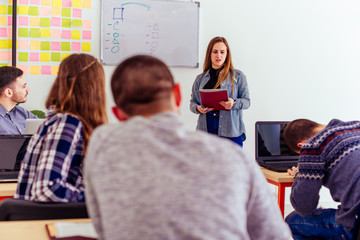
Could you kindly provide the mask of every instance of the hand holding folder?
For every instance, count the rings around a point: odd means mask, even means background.
[[[229,111],[229,110],[224,108],[220,103],[222,101],[228,101],[228,97],[227,90],[225,89],[200,89],[199,92],[201,100],[201,104],[206,107],[213,108],[216,110],[224,110]]]

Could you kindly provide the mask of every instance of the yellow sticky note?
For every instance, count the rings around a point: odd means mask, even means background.
[[[8,40],[4,39],[0,39],[0,49],[7,49],[8,47]]]
[[[7,6],[5,5],[0,5],[0,14],[2,15],[6,15],[7,13]]]
[[[6,16],[0,16],[0,26],[7,26],[7,21]]]
[[[91,43],[89,42],[83,42],[82,45],[82,51],[85,51],[90,52],[91,50]]]
[[[51,6],[51,0],[41,0],[41,5],[44,6]]]
[[[29,18],[30,26],[40,26],[40,18],[38,17],[31,17]]]
[[[91,0],[83,0],[83,8],[91,9]]]
[[[43,62],[50,62],[50,53],[46,52],[41,52],[40,55],[40,61]]]
[[[40,34],[42,38],[46,38],[51,36],[50,29],[44,28],[45,29],[41,29],[41,33]]]
[[[61,7],[62,5],[62,1],[60,0],[53,0],[52,2],[52,6],[57,7]]]
[[[62,8],[58,7],[53,6],[51,9],[51,15],[58,16],[62,15],[61,14],[61,9]]]
[[[73,30],[71,32],[71,39],[73,39],[80,40],[81,38],[81,31]]]
[[[18,14],[21,15],[28,15],[28,6],[24,5],[19,5],[18,8]]]
[[[8,49],[11,49],[12,47],[12,40],[10,38],[8,41]]]
[[[30,40],[30,49],[33,50],[40,50],[40,41],[38,40]]]
[[[72,54],[68,53],[62,53],[61,56],[61,60],[63,60]]]
[[[82,4],[81,0],[72,0],[72,7],[77,8],[82,8]]]
[[[52,66],[51,71],[52,69],[52,75],[57,75],[59,70],[59,66]]]
[[[30,74],[35,75],[40,75],[40,66],[30,66]]]

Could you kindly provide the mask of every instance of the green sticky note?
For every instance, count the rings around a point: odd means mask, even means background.
[[[18,36],[21,37],[28,37],[29,35],[29,33],[28,28],[19,28],[18,31]]]
[[[7,14],[6,10],[7,10],[6,6],[7,7],[6,5],[0,5],[0,13],[1,15],[5,15]]]
[[[8,14],[11,15],[12,15],[13,8],[12,5],[9,5],[8,8]]]
[[[38,28],[31,28],[30,31],[30,37],[35,38],[39,38],[40,36],[40,29]]]
[[[60,62],[61,60],[61,56],[59,52],[52,52],[51,55],[51,61],[54,62]]]
[[[34,16],[38,16],[39,14],[39,7],[31,6],[29,6],[28,10],[28,14]]]
[[[43,27],[50,27],[50,18],[40,18],[40,26]]]
[[[71,17],[71,8],[62,8],[61,15],[63,17]]]
[[[50,51],[50,42],[48,41],[41,41],[40,45],[40,49],[43,51]]]
[[[61,51],[70,51],[70,42],[61,42]]]
[[[62,27],[65,27],[70,28],[71,26],[71,19],[63,18],[62,21]]]
[[[80,26],[81,28],[82,24],[82,20],[77,19],[73,19],[72,22],[72,26]]]
[[[9,65],[5,63],[0,63],[0,67],[7,66]]]
[[[28,60],[28,53],[24,52],[19,52],[18,55],[18,60],[20,61],[27,62]]]

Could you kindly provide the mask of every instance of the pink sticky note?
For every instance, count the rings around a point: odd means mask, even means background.
[[[0,60],[2,60],[6,61],[11,60],[11,51],[0,51]]]
[[[48,7],[40,7],[40,16],[50,16],[50,8]]]
[[[12,26],[12,16],[8,16],[8,26]]]
[[[7,37],[7,28],[0,28],[0,37]]]
[[[83,20],[82,22],[83,28],[87,29],[91,29],[92,27],[92,21],[90,20]]]
[[[18,18],[18,22],[19,26],[28,26],[29,22],[28,20],[30,19],[26,16],[19,16]]]
[[[73,17],[76,18],[82,18],[82,9],[74,8],[73,11]]]
[[[51,70],[51,66],[42,66],[41,69],[41,74],[47,75],[51,75],[52,71]]]
[[[18,48],[21,49],[29,49],[29,41],[27,40],[23,40],[19,39],[18,42]]]
[[[91,40],[91,31],[83,31],[83,40]]]
[[[60,51],[61,47],[61,43],[59,42],[51,42],[51,51]]]
[[[57,17],[52,17],[51,20],[51,26],[60,27],[61,25],[61,18]]]
[[[51,29],[51,37],[56,38],[60,38],[61,36],[61,32],[63,32],[59,29]]]
[[[80,51],[81,49],[81,43],[79,42],[72,42],[71,45],[71,51]]]
[[[29,4],[28,0],[19,0],[19,4],[24,5],[28,5]]]
[[[62,30],[61,38],[64,39],[71,39],[71,31],[69,30]]]
[[[40,0],[30,0],[30,4],[35,5],[40,5]]]
[[[40,53],[30,53],[30,61],[35,62],[39,62],[40,59],[39,54]]]
[[[62,7],[72,7],[72,3],[71,5],[72,0],[62,0]]]
[[[29,74],[29,65],[19,65],[18,68],[20,68],[23,72],[24,76],[25,75]]]

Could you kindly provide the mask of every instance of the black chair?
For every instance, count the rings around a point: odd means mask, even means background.
[[[6,198],[0,202],[0,221],[32,220],[58,219],[81,218],[88,218],[88,215],[85,202],[63,203],[51,203],[35,202],[26,200],[22,200],[10,198]]]

